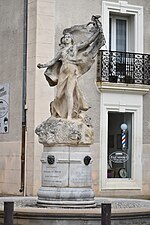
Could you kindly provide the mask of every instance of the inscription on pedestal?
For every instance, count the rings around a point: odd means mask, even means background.
[[[73,150],[73,147],[70,153],[70,162],[74,159],[76,159],[76,163],[70,163],[69,178],[69,185],[72,187],[91,187],[91,166],[90,161],[88,165],[85,165],[84,160],[86,156],[89,156],[91,160],[89,149],[87,147],[87,152],[82,151],[82,147],[80,151],[80,152],[77,153],[77,152]]]
[[[68,186],[68,163],[58,163],[59,159],[61,159],[65,161],[68,161],[68,152],[64,151],[61,152],[56,149],[52,149],[55,151],[47,152],[43,152],[41,160],[42,162],[42,186],[47,187],[64,187]],[[49,164],[48,156],[49,157],[53,158],[50,156],[53,156],[54,160],[53,159],[53,164]],[[51,160],[50,161],[51,163]]]
[[[91,188],[91,162],[92,160],[90,154],[90,148],[84,148],[86,147],[81,148],[73,147],[64,147],[57,149],[59,148],[44,148],[48,151],[45,151],[43,152],[41,160],[42,164],[42,187],[59,187],[63,188],[67,187],[72,188]],[[87,158],[90,159],[87,164],[85,159]],[[62,151],[59,150],[61,149]]]
[[[90,154],[90,147],[82,147],[59,146],[55,147],[45,147],[41,157],[42,167],[42,185],[38,192],[38,204],[42,204],[41,203],[50,205],[56,202],[62,206],[62,201],[64,205],[69,203],[70,208],[70,202],[75,202],[76,206],[85,200],[86,205],[88,199],[91,205],[95,204],[94,199],[94,193],[91,187],[92,184],[91,179],[91,164],[92,160]],[[87,157],[87,163],[85,160]]]
[[[72,187],[90,187],[91,185],[91,176],[90,169],[85,168],[87,169],[85,170],[84,165],[82,166],[81,164],[80,167],[77,167],[73,165],[71,165],[70,168],[70,181],[69,185]]]
[[[67,165],[61,165],[61,167],[57,165],[49,165],[46,163],[44,163],[43,168],[42,185],[45,186],[52,186],[50,187],[57,186],[68,186],[68,181],[67,176],[68,178],[68,172]]]

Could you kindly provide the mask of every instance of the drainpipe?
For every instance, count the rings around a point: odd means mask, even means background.
[[[23,71],[22,94],[22,141],[21,158],[21,186],[19,191],[23,193],[24,196],[25,194],[25,154],[26,132],[26,82],[27,64],[27,25],[28,7],[28,0],[24,0],[24,20],[23,37]]]

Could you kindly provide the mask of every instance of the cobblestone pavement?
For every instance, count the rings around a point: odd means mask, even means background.
[[[111,203],[112,208],[142,208],[147,207],[145,208],[150,208],[150,200],[133,199],[118,198],[96,198],[96,200],[99,206],[102,203]]]
[[[98,197],[100,198],[95,198],[96,204],[97,202],[97,207],[100,207],[101,205],[101,203],[111,203],[111,207],[115,209],[119,209],[127,208],[125,209],[136,208],[150,208],[150,200],[133,199],[117,198],[102,198]],[[2,210],[4,206],[4,202],[8,201],[10,202],[14,202],[14,206],[18,208],[35,207],[36,209],[37,205],[36,207],[37,198],[35,197],[22,197],[15,196],[11,197],[0,197],[0,209]]]

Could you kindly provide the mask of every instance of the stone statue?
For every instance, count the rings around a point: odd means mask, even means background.
[[[39,142],[44,144],[50,146],[54,144],[67,144],[71,145],[79,144],[84,145],[91,144],[93,141],[93,134],[92,127],[90,123],[90,120],[87,115],[84,115],[84,112],[88,110],[89,107],[82,94],[79,88],[78,83],[78,79],[90,69],[94,62],[94,59],[97,54],[98,50],[105,44],[105,39],[103,33],[101,22],[99,20],[99,16],[92,16],[91,20],[88,24],[84,25],[76,25],[63,31],[63,35],[60,40],[60,48],[55,57],[50,61],[44,64],[38,64],[37,67],[40,68],[47,68],[44,74],[50,86],[55,86],[56,84],[57,89],[55,98],[50,104],[51,117],[44,122],[36,128],[35,132],[39,137]]]
[[[51,115],[57,118],[75,119],[82,118],[83,111],[88,111],[89,107],[84,98],[78,86],[78,78],[87,72],[91,67],[94,62],[94,58],[99,50],[105,43],[105,39],[103,34],[101,22],[99,20],[99,16],[92,16],[91,22],[86,25],[76,25],[70,28],[63,31],[63,36],[60,41],[60,48],[54,59],[44,64],[38,64],[37,67],[40,68],[47,68],[44,74],[50,86],[54,86],[57,85],[57,90],[55,98],[50,104],[50,109]]]
[[[91,21],[85,25],[76,25],[63,31],[63,35],[60,40],[60,48],[55,57],[50,62],[43,64],[37,64],[38,68],[46,68],[44,74],[50,86],[56,86],[56,94],[54,100],[50,104],[50,109],[51,115],[48,119],[37,126],[35,131],[39,138],[39,142],[43,145],[43,151],[41,159],[42,167],[41,186],[38,191],[38,198],[37,202],[38,206],[51,207],[88,208],[95,207],[96,203],[94,197],[94,192],[92,189],[92,183],[91,170],[92,158],[90,150],[90,146],[93,142],[93,128],[89,117],[85,113],[89,107],[84,98],[78,86],[78,79],[90,69],[99,50],[105,43],[105,39],[103,34],[101,22],[99,20],[99,16],[92,16]]]

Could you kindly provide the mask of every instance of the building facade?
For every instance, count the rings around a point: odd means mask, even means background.
[[[76,24],[85,24],[89,22],[92,15],[100,15],[107,44],[100,50],[95,63],[91,70],[80,78],[79,84],[84,95],[91,108],[88,112],[92,122],[94,131],[94,143],[91,147],[91,151],[93,160],[92,171],[93,186],[96,196],[130,197],[149,198],[150,194],[150,122],[150,89],[150,27],[149,23],[150,15],[150,2],[146,0],[111,1],[93,0],[75,0],[30,0],[26,1],[14,0],[5,0],[0,2],[1,17],[0,24],[1,31],[0,38],[2,45],[0,57],[1,62],[0,91],[1,116],[0,143],[0,194],[27,195],[36,195],[41,183],[41,164],[40,160],[43,146],[39,144],[35,131],[35,127],[50,116],[49,103],[54,99],[55,88],[49,86],[43,75],[44,70],[38,70],[37,64],[46,62],[52,59],[57,51],[63,30]]]

